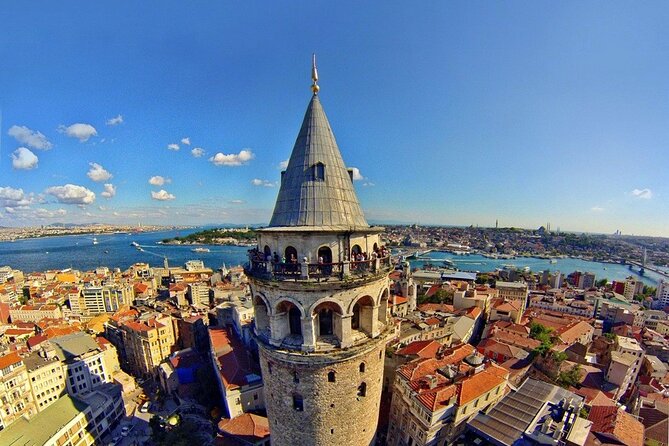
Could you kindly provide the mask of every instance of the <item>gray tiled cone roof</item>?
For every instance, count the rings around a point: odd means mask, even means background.
[[[344,163],[327,118],[317,95],[314,95],[308,107],[286,170],[283,175],[277,200],[269,227],[280,227],[307,226],[333,229],[338,228],[349,229],[369,227],[360,206],[348,171]],[[312,166],[319,162],[325,165],[325,181],[314,180]]]

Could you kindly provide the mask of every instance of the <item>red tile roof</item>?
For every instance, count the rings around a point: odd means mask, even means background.
[[[232,419],[223,419],[219,422],[218,427],[221,432],[247,442],[253,444],[264,439],[269,439],[270,433],[268,419],[264,417],[254,414],[246,413]]]
[[[21,359],[18,354],[19,353],[13,352],[0,357],[0,370],[5,368],[11,365],[17,364],[17,363],[21,362]]]
[[[628,446],[643,446],[644,442],[644,428],[643,424],[622,409],[612,406],[593,406],[590,411],[588,419],[593,422],[591,432],[611,434],[624,444]]]
[[[462,406],[484,394],[503,383],[508,379],[509,372],[503,368],[494,364],[489,363],[488,367],[484,370],[464,380],[460,385],[458,404]]]
[[[443,345],[433,340],[426,340],[422,341],[415,341],[409,344],[405,347],[397,351],[395,355],[406,356],[411,356],[416,355],[423,358],[427,358],[434,357],[439,349],[443,347]]]

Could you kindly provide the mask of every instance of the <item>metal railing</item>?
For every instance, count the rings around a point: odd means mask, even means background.
[[[251,257],[245,268],[246,274],[253,277],[271,280],[318,280],[328,278],[343,279],[347,276],[358,276],[376,275],[389,271],[392,266],[390,255],[382,258],[359,261],[323,263],[306,263],[278,262],[259,260],[255,257]]]

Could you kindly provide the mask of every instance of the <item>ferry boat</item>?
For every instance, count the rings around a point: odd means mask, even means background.
[[[210,252],[210,249],[208,248],[198,247],[191,250],[193,252],[202,253],[206,253]]]
[[[138,247],[140,246],[137,242],[133,241],[130,245],[137,248]]]

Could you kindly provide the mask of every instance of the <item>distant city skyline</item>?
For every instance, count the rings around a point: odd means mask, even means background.
[[[261,2],[242,7],[223,4],[146,3],[134,5],[32,2],[7,4],[0,22],[7,38],[0,40],[0,53],[5,69],[0,72],[0,226],[28,226],[54,223],[253,224],[268,222],[277,196],[280,173],[292,149],[309,97],[311,53],[317,53],[322,101],[345,161],[354,169],[355,189],[369,222],[468,226],[537,228],[548,223],[564,231],[669,236],[669,183],[666,170],[669,165],[669,61],[669,6],[658,1],[640,4],[563,2],[435,4],[417,9],[414,5],[305,2],[292,8]]]

